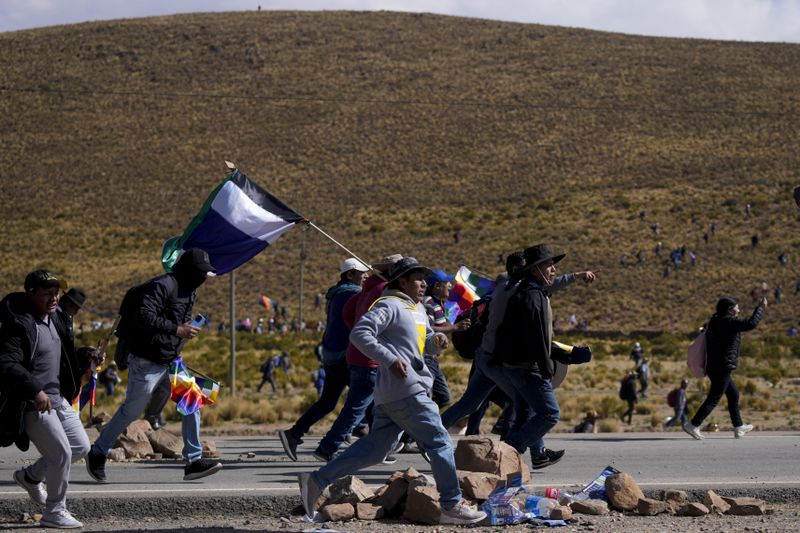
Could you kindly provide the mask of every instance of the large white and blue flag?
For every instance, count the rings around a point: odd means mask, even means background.
[[[168,273],[184,249],[199,248],[205,250],[209,255],[211,263],[216,269],[218,275],[232,271],[265,249],[287,230],[304,218],[238,170],[234,171],[214,190],[181,236],[168,239],[163,247],[162,262]]]

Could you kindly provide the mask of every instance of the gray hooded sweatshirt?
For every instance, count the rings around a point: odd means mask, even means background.
[[[433,375],[423,361],[423,352],[438,354],[442,351],[434,342],[435,334],[431,328],[427,314],[423,305],[415,302],[404,293],[387,289],[368,311],[355,324],[350,334],[350,342],[365,355],[379,363],[378,374],[374,391],[374,403],[379,405],[396,401],[421,393],[429,394],[433,383]],[[405,363],[408,373],[405,379],[396,376],[388,369],[399,358]]]

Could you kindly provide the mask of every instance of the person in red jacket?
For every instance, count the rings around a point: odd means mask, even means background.
[[[378,363],[363,354],[350,343],[347,348],[346,359],[350,374],[350,384],[343,408],[330,429],[320,442],[313,454],[315,458],[326,462],[330,461],[356,426],[364,417],[373,399],[373,392],[377,375]],[[402,255],[394,254],[384,258],[378,263],[371,265],[374,273],[364,281],[362,291],[348,300],[342,311],[342,317],[347,327],[351,329],[358,319],[369,310],[372,305],[381,295],[387,284],[388,271],[393,264],[402,259]],[[390,456],[384,461],[395,462]]]

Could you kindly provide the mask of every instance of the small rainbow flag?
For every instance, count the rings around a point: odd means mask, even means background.
[[[184,415],[192,414],[206,405],[214,403],[217,398],[219,390],[219,383],[207,377],[197,378],[189,372],[182,359],[178,358],[170,364],[169,370],[171,387],[171,399],[176,403],[178,412]]]
[[[92,406],[96,405],[96,391],[98,372],[97,368],[93,362],[91,369],[87,369],[86,373],[81,377],[81,381],[83,381],[83,377],[89,376],[88,382],[83,384],[80,389],[78,394],[72,403],[72,407],[75,412],[80,412],[87,403],[91,403]]]
[[[272,309],[275,305],[273,301],[266,296],[262,294],[259,296],[259,300],[258,303],[267,310],[268,310]]]
[[[453,283],[453,287],[445,304],[445,312],[449,321],[453,324],[459,315],[471,309],[474,302],[494,291],[496,284],[494,280],[490,278],[482,276],[473,272],[466,266],[461,266],[457,272]]]

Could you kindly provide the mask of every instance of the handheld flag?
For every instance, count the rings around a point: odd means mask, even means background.
[[[267,310],[271,309],[275,306],[273,301],[266,296],[262,294],[259,296],[259,300],[258,303]]]
[[[197,378],[189,372],[182,359],[178,358],[170,364],[169,370],[171,389],[171,399],[176,403],[178,412],[184,415],[192,414],[206,405],[214,403],[217,398],[219,390],[219,383],[207,377]]]
[[[305,219],[301,216],[235,168],[232,173],[214,190],[181,236],[166,240],[162,253],[162,264],[168,273],[184,249],[199,248],[207,252],[218,275],[230,272],[262,251],[296,223]]]
[[[457,272],[453,283],[453,287],[447,300],[444,305],[446,314],[449,321],[453,324],[458,316],[472,308],[473,303],[479,299],[493,292],[496,285],[495,281],[490,278],[482,276],[473,272],[466,266],[461,266]]]

